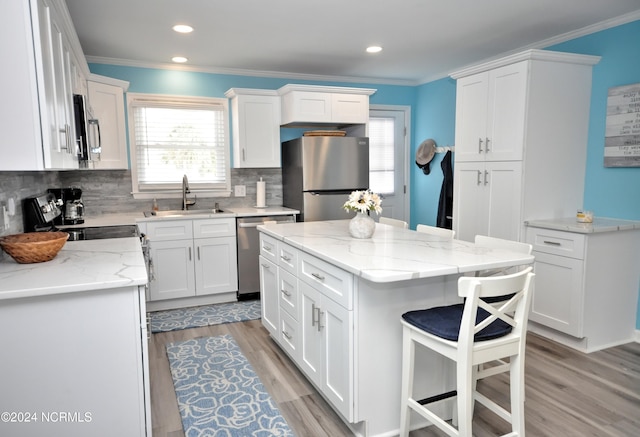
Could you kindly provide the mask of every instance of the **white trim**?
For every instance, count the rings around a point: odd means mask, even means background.
[[[128,90],[130,83],[127,81],[122,80],[90,73],[87,78],[88,81],[90,81],[108,85],[111,85],[123,88],[125,94]]]

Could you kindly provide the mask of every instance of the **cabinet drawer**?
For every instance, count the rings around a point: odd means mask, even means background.
[[[282,269],[279,269],[279,277],[278,300],[281,308],[292,316],[295,320],[299,320],[298,313],[299,309],[298,286],[298,279],[290,273]]]
[[[192,220],[178,220],[166,221],[162,221],[152,222],[148,222],[147,227],[147,236],[153,241],[166,241],[188,239],[193,239]]]
[[[193,230],[194,238],[224,237],[225,236],[235,236],[236,232],[235,222],[235,218],[222,218],[220,219],[213,219],[193,220]]]
[[[533,251],[541,252],[569,257],[577,259],[584,259],[585,241],[585,235],[581,234],[531,227],[527,227],[526,242],[533,245]]]
[[[299,254],[298,250],[284,243],[280,242],[277,247],[278,247],[278,264],[282,269],[286,270],[297,277],[298,254]]]
[[[281,313],[278,339],[280,340],[280,343],[284,350],[295,360],[299,360],[300,355],[299,350],[300,350],[299,325],[297,321],[292,318],[288,313]]]
[[[278,240],[272,237],[261,232],[260,235],[260,254],[265,258],[277,265],[278,264],[277,253]]]
[[[342,306],[351,311],[353,304],[353,275],[328,263],[304,252],[300,252],[299,257],[299,278]]]

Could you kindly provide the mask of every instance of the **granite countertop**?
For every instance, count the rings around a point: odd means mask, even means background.
[[[0,263],[0,300],[41,296],[109,289],[122,287],[143,285],[147,283],[147,273],[139,238],[104,239],[80,241],[68,241],[53,260],[41,263],[25,264],[17,263],[5,253]]]
[[[529,220],[525,222],[525,226],[547,229],[587,234],[590,233],[611,232],[629,230],[640,229],[640,221],[635,221],[598,217],[594,217],[592,223],[583,223],[577,222],[576,217],[570,218],[545,219],[537,220]]]
[[[533,255],[528,255],[480,246],[473,243],[459,240],[450,240],[427,234],[377,223],[375,233],[371,239],[357,239],[350,237],[348,230],[349,220],[307,222],[280,224],[268,224],[257,226],[260,231],[328,262],[369,281],[382,283],[470,272],[481,270],[533,263]]]

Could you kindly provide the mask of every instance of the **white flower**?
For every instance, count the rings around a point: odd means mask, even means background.
[[[382,200],[378,194],[372,192],[368,189],[366,190],[358,191],[353,191],[349,196],[348,200],[344,203],[343,208],[347,211],[353,211],[365,213],[369,211],[373,211],[378,214],[382,213],[381,202]]]

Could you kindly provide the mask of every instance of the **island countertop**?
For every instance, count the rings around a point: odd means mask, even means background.
[[[0,300],[31,297],[117,288],[121,287],[143,285],[147,283],[146,266],[138,238],[103,239],[79,241],[68,241],[54,259],[44,263],[18,264],[5,253],[0,263]]]
[[[444,238],[414,231],[377,223],[374,235],[369,239],[357,239],[350,236],[348,230],[349,220],[325,221],[259,225],[258,229],[268,235],[315,256],[369,281],[382,283],[463,273],[533,263],[534,256],[504,250],[485,247],[461,240],[448,240]]]

